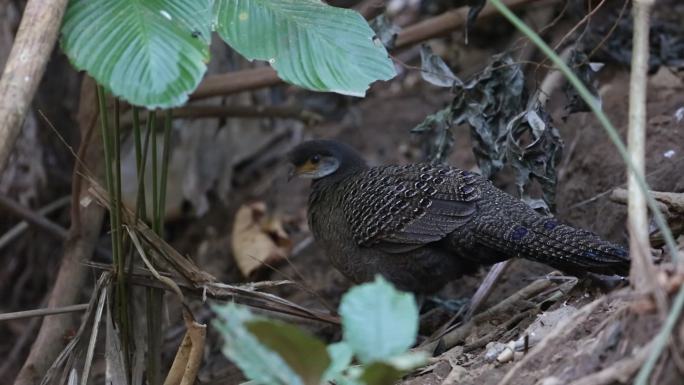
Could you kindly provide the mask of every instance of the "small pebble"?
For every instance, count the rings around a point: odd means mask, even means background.
[[[496,359],[499,363],[505,363],[510,361],[513,360],[514,354],[513,350],[508,347],[498,355]]]

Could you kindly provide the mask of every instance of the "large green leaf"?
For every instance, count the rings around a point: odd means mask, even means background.
[[[248,59],[267,60],[276,70],[283,80],[312,90],[329,91],[362,97],[371,82],[378,80],[389,80],[397,74],[382,42],[374,40],[374,33],[362,16],[355,11],[328,6],[318,0],[215,0],[216,30],[225,41]]]
[[[341,302],[339,310],[342,317],[342,323],[345,341],[349,344],[356,355],[362,363],[387,360],[406,351],[415,341],[418,329],[418,309],[412,293],[403,293],[397,290],[379,275],[374,282],[356,286],[347,292]]]
[[[151,108],[176,106],[186,102],[189,93],[196,88],[204,73],[209,56],[209,49],[212,0],[71,0],[63,22],[61,43],[64,50],[77,69],[86,71],[109,91],[133,104]]]

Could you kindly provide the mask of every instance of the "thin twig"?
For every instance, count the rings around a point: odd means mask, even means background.
[[[1,249],[11,242],[17,237],[23,233],[29,226],[28,222],[24,220],[18,223],[8,231],[0,237],[0,249]],[[68,205],[71,200],[71,196],[69,195],[58,199],[52,202],[38,210],[38,215],[43,217],[55,211]]]
[[[562,46],[566,39],[568,39],[579,27],[588,22],[595,13],[605,4],[606,0],[602,0],[594,9],[589,12],[569,31],[565,34],[553,48],[554,50],[558,50],[560,46]]]
[[[296,105],[276,106],[231,105],[227,106],[208,106],[188,105],[170,110],[173,119],[191,119],[214,118],[254,118],[258,119],[269,118],[296,119],[311,124],[324,121],[324,117],[315,112]],[[127,114],[122,118],[122,126],[128,126],[134,123],[134,119],[132,115]]]
[[[103,86],[96,85],[99,110],[99,116],[101,127],[101,135],[103,143],[103,151],[104,155],[103,162],[105,169],[105,176],[108,193],[114,196],[115,186],[112,161],[113,157],[112,153],[113,149],[108,119],[107,108],[107,98]],[[118,263],[120,254],[117,248],[119,244],[116,239],[116,234],[117,230],[115,218],[111,207],[109,216],[113,259],[115,265]]]
[[[107,290],[105,287],[100,294],[93,322],[93,325],[89,342],[81,379],[81,385],[87,385],[92,362],[96,345],[100,322],[107,296]]]
[[[42,317],[59,314],[75,312],[79,312],[87,309],[88,305],[86,302],[85,304],[81,304],[61,307],[55,308],[49,308],[21,311],[9,313],[0,314],[0,322],[4,321],[36,317]]]
[[[483,322],[488,322],[494,315],[504,313],[516,307],[519,312],[527,309],[519,309],[521,302],[539,294],[544,291],[553,286],[553,282],[545,278],[535,281],[505,299],[494,306],[483,312],[478,314],[468,321],[461,325],[448,331],[442,335],[437,337],[431,341],[422,345],[419,349],[430,352],[433,352],[437,346],[441,344],[448,349],[463,341],[475,326]]]
[[[567,208],[568,211],[570,211],[588,204],[594,202],[603,197],[612,194],[615,189],[622,188],[626,187],[626,183],[621,183],[623,184],[616,185],[591,197],[579,202],[572,205]],[[673,162],[659,168],[645,175],[648,177],[651,177],[667,171],[672,167],[677,167],[677,163],[684,162],[684,157],[681,157]]]
[[[44,230],[60,239],[66,239],[68,233],[66,229],[58,224],[31,210],[7,197],[3,195],[0,195],[0,205],[29,223]]]
[[[605,43],[612,35],[617,28],[630,1],[631,0],[625,0],[621,9],[615,21],[609,30],[602,39],[592,50],[587,56],[587,60],[590,60],[593,56]],[[586,63],[581,63],[584,64]]]
[[[476,291],[471,300],[471,302],[465,317],[466,321],[470,318],[479,311],[480,308],[485,302],[493,290],[495,286],[512,262],[512,260],[505,260],[507,261],[500,262],[492,266]]]

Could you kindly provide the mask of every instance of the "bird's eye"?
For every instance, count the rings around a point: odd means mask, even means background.
[[[321,159],[319,155],[313,155],[310,160],[311,162],[311,163],[315,164],[319,163]]]

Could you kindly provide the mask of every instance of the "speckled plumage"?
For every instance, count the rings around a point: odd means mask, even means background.
[[[309,201],[309,224],[316,240],[325,250],[334,266],[354,282],[368,281],[378,272],[404,290],[426,293],[436,291],[449,281],[475,271],[477,267],[517,257],[535,260],[572,273],[588,272],[626,274],[629,267],[628,255],[624,248],[601,239],[592,233],[562,224],[551,218],[541,216],[521,201],[496,188],[489,181],[474,173],[447,166],[418,165],[367,167],[361,158],[345,145],[330,141],[314,141],[301,144],[292,158],[306,158],[313,151],[339,158],[340,166],[334,173],[314,180]]]

